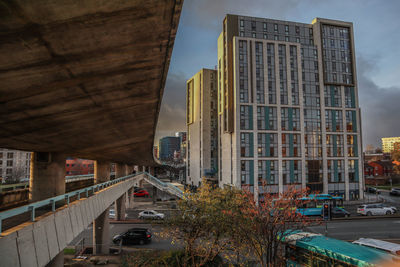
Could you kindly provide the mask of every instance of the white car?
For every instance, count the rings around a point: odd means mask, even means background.
[[[390,215],[396,212],[390,207],[386,207],[381,204],[366,204],[359,206],[357,209],[357,214],[366,215],[366,216],[379,215]]]
[[[159,213],[153,210],[145,210],[139,213],[139,219],[164,219],[165,215],[163,213]]]
[[[114,209],[110,209],[109,212],[109,219],[115,219],[116,216],[115,211]],[[125,213],[125,220],[127,217],[127,213]]]

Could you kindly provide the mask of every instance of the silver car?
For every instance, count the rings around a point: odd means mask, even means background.
[[[157,211],[151,210],[145,210],[139,213],[139,219],[164,219],[164,214],[156,212]]]
[[[395,212],[392,208],[383,206],[382,204],[366,204],[359,206],[357,209],[357,214],[369,216],[376,215],[390,215],[394,213]]]

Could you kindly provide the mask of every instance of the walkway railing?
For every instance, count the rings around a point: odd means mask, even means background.
[[[71,198],[76,196],[79,201],[81,194],[85,194],[85,197],[88,197],[90,192],[94,193],[98,191],[111,186],[115,184],[131,178],[142,173],[137,173],[105,182],[74,191],[61,195],[33,203],[28,204],[23,206],[5,211],[0,213],[0,235],[2,230],[2,221],[9,218],[28,212],[32,213],[31,214],[31,221],[35,221],[35,210],[43,207],[51,205],[53,213],[56,209],[56,203],[60,201],[65,201],[68,206]]]
[[[180,198],[184,197],[183,196],[183,191],[177,187],[169,183],[165,182],[163,182],[157,178],[146,172],[143,173],[148,177],[144,179],[147,180],[147,181],[161,190],[169,192],[171,194],[175,195]]]
[[[23,189],[29,187],[29,182],[22,182],[24,183],[12,184],[0,184],[0,193],[3,191],[10,191],[18,189]],[[66,183],[83,180],[93,179],[94,178],[94,174],[88,174],[86,175],[82,175],[66,176],[65,179]],[[112,172],[111,175],[113,174]]]

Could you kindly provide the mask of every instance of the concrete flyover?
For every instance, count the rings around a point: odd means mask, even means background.
[[[45,266],[65,248],[72,240],[92,223],[97,218],[107,210],[107,219],[108,217],[108,207],[132,188],[137,181],[142,175],[131,175],[125,180],[102,189],[100,188],[92,195],[88,197],[82,197],[68,205],[65,205],[53,212],[49,212],[39,217],[35,218],[33,222],[27,222],[3,232],[0,241],[0,266]],[[25,208],[22,207],[15,210],[23,210]],[[47,203],[51,201],[44,200],[43,202]],[[14,213],[10,210],[7,214]],[[108,232],[102,231],[103,235]],[[0,217],[5,215],[0,213]],[[13,212],[17,215],[17,211]]]
[[[152,153],[153,140],[164,87],[183,0],[137,0],[115,1],[82,0],[78,1],[62,0],[11,0],[0,2],[0,147],[39,152],[61,152],[69,156],[146,166],[155,165]]]

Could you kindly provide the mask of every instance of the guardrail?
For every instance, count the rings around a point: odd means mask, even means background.
[[[29,187],[29,182],[23,182],[25,183],[12,184],[8,184],[0,185],[0,194],[4,189],[8,189],[12,188],[11,190],[7,190],[5,191],[10,191],[18,189],[23,189]],[[94,174],[89,174],[85,175],[79,175],[69,176],[65,176],[65,179],[66,183],[83,180],[92,179],[94,178]],[[115,173],[111,173],[112,176]]]
[[[76,196],[78,200],[82,196],[80,195],[84,193],[87,198],[92,190],[93,193],[98,192],[98,191],[118,183],[136,176],[143,173],[137,173],[133,174],[123,177],[122,177],[102,183],[91,186],[81,189],[70,192],[65,194],[50,198],[44,200],[29,204],[13,209],[8,210],[0,213],[0,235],[2,231],[2,220],[10,218],[27,212],[31,212],[31,221],[35,221],[35,210],[46,206],[51,205],[52,207],[52,211],[54,212],[56,208],[56,202],[61,201],[65,201],[68,206],[71,198]]]
[[[184,197],[183,196],[183,191],[177,187],[169,183],[163,182],[157,178],[146,172],[143,173],[146,174],[150,183],[152,182],[159,185],[160,186],[165,190],[169,192],[174,195],[178,196],[180,198]]]

